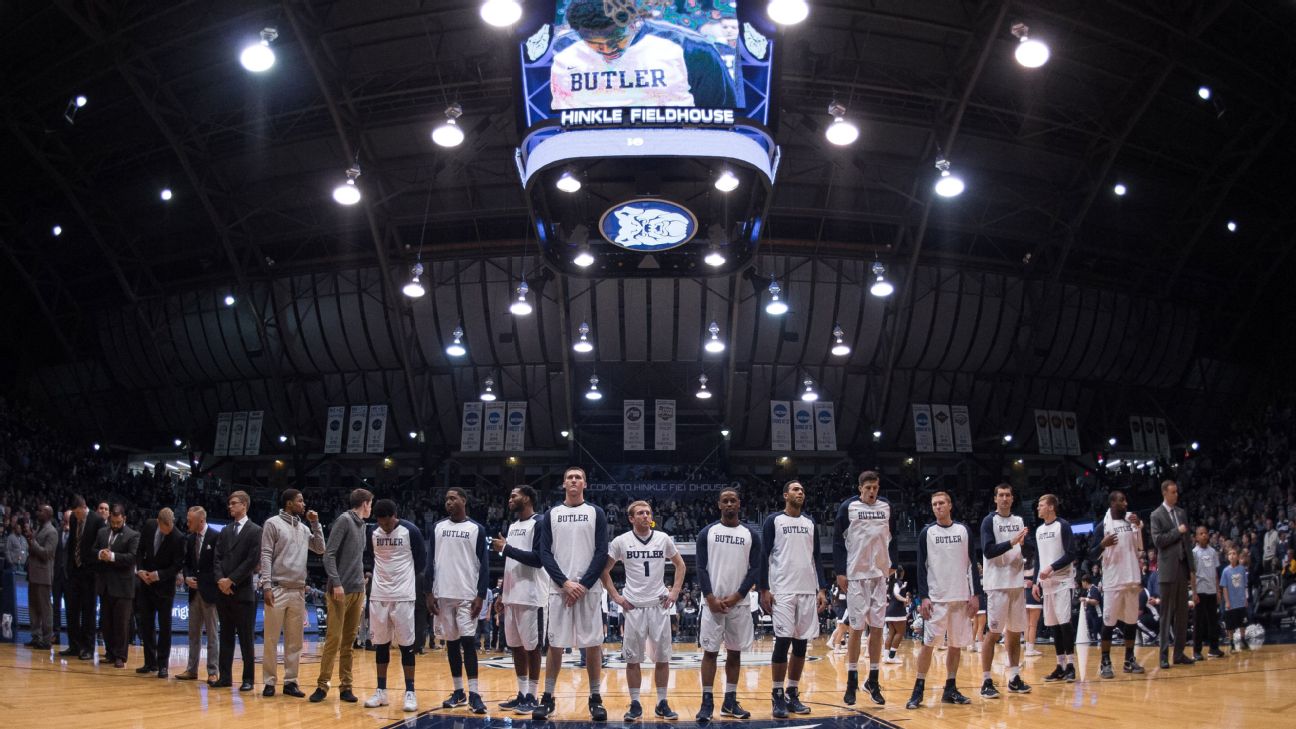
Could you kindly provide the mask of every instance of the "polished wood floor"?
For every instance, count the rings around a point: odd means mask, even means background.
[[[883,666],[882,679],[888,705],[874,708],[863,695],[854,709],[840,704],[846,671],[844,654],[831,653],[822,638],[815,642],[802,682],[802,696],[814,713],[789,720],[787,726],[806,727],[818,721],[839,727],[865,725],[869,716],[908,728],[1033,726],[1044,720],[1054,726],[1090,726],[1100,722],[1104,728],[1182,726],[1213,727],[1290,727],[1296,703],[1296,645],[1279,645],[1167,671],[1154,669],[1155,649],[1139,648],[1138,655],[1149,673],[1103,681],[1097,678],[1098,651],[1082,645],[1079,649],[1081,682],[1045,685],[1041,678],[1055,663],[1047,646],[1044,656],[1027,659],[1024,675],[1035,687],[1033,694],[986,701],[974,695],[980,682],[979,655],[965,653],[958,683],[964,693],[974,698],[973,706],[941,706],[935,692],[944,681],[943,654],[938,653],[930,676],[926,708],[907,712],[903,706],[913,682],[914,643],[906,641],[899,652],[904,664]],[[343,727],[385,727],[409,718],[397,705],[372,710],[336,701],[336,690],[321,705],[286,697],[262,698],[259,691],[246,693],[136,674],[133,669],[141,664],[140,649],[132,648],[132,663],[124,670],[3,644],[0,648],[0,705],[6,718],[44,723],[85,722],[99,729],[174,729],[199,721],[203,727],[306,727],[328,719]],[[671,676],[670,700],[684,723],[692,724],[700,694],[695,645],[679,645]],[[452,688],[444,653],[433,650],[418,658],[418,691],[421,713],[436,707]],[[490,718],[513,717],[494,706],[514,693],[516,682],[504,656],[488,654],[481,669],[482,693],[491,708]],[[756,720],[769,720],[769,667],[744,668],[740,681],[740,698]],[[559,679],[559,718],[585,719],[584,701],[588,692],[584,670],[568,667]],[[611,717],[618,720],[627,703],[624,671],[611,668],[604,671],[604,695]],[[375,686],[373,652],[357,652],[356,693],[363,700]],[[309,694],[318,670],[318,644],[308,643],[302,668],[302,688]],[[183,647],[177,647],[171,666],[172,675],[184,669]],[[770,640],[758,641],[753,659],[769,657]],[[997,656],[995,676],[1002,690],[1005,681],[1002,656]],[[401,686],[399,665],[391,665],[392,686]],[[653,695],[650,685],[642,691],[646,703]],[[470,717],[462,708],[453,714]]]

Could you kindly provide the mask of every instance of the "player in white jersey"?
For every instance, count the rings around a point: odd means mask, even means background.
[[[701,668],[702,700],[696,719],[700,722],[710,721],[713,713],[713,688],[719,651],[722,643],[726,650],[724,698],[720,713],[725,716],[746,719],[751,716],[738,702],[736,693],[743,651],[751,647],[754,636],[753,616],[747,596],[757,581],[762,551],[756,530],[740,521],[741,499],[737,489],[728,486],[720,492],[718,500],[721,519],[703,528],[697,537],[696,558],[699,585],[704,599],[700,612],[699,645],[703,652]]]
[[[374,504],[372,511],[377,523],[367,543],[365,561],[372,578],[369,601],[371,639],[376,652],[377,691],[363,703],[368,709],[387,705],[386,684],[392,640],[396,642],[400,652],[405,685],[403,709],[412,712],[418,709],[414,685],[415,675],[415,611],[417,574],[423,570],[426,550],[421,532],[413,523],[397,518],[397,505],[391,499],[381,499]]]
[[[847,653],[847,684],[843,698],[844,704],[854,705],[856,696],[861,635],[868,627],[869,672],[864,687],[874,704],[885,705],[878,678],[882,652],[882,642],[887,603],[887,583],[898,561],[898,548],[894,538],[897,514],[888,501],[878,496],[880,481],[877,471],[866,470],[858,478],[859,496],[848,499],[840,505],[835,519],[834,548],[834,568],[838,590],[846,594],[848,623],[850,631]]]
[[[518,697],[499,704],[500,708],[511,709],[520,714],[528,714],[534,710],[542,655],[544,607],[548,599],[548,587],[535,542],[542,520],[535,512],[536,492],[528,485],[512,489],[507,506],[517,519],[508,528],[508,536],[499,535],[492,540],[492,550],[504,557],[505,564],[500,599],[505,640],[512,652],[518,684]]]
[[[450,697],[442,703],[442,708],[454,708],[465,704],[463,673],[467,675],[468,693],[466,700],[473,713],[482,714],[487,711],[478,691],[478,668],[476,642],[477,622],[489,585],[488,541],[484,527],[467,516],[467,492],[457,487],[450,487],[445,493],[445,509],[448,516],[435,524],[429,537],[428,580],[433,586],[427,600],[429,611],[435,616],[446,646],[454,688]]]
[[[1139,560],[1143,548],[1142,535],[1142,523],[1137,514],[1128,510],[1126,496],[1120,491],[1112,491],[1109,496],[1109,510],[1095,526],[1089,558],[1092,562],[1101,559],[1103,600],[1103,630],[1101,638],[1100,676],[1105,679],[1114,678],[1110,657],[1111,641],[1120,623],[1125,649],[1123,669],[1124,673],[1141,674],[1145,671],[1135,660],[1135,647],[1142,586],[1142,570]]]
[[[580,467],[569,467],[563,474],[564,501],[552,507],[545,516],[539,542],[541,561],[552,583],[547,609],[549,646],[545,675],[545,691],[532,715],[535,720],[546,720],[554,711],[555,704],[553,695],[565,648],[582,649],[590,688],[588,707],[593,721],[606,721],[607,715],[600,692],[604,628],[601,605],[605,594],[599,581],[607,561],[608,538],[606,516],[601,508],[584,500],[586,474]]]
[[[775,640],[772,661],[772,713],[775,718],[787,718],[789,712],[800,714],[810,713],[810,709],[800,701],[798,686],[806,656],[808,641],[819,634],[818,613],[827,608],[826,582],[820,566],[820,548],[816,526],[811,518],[802,513],[805,501],[804,485],[793,479],[783,486],[785,510],[767,516],[762,528],[761,541],[764,552],[759,578],[761,608],[773,616]],[[790,662],[788,656],[789,647],[792,654]],[[786,694],[784,688],[785,677],[787,681]]]
[[[988,630],[982,642],[981,661],[983,679],[980,695],[984,698],[998,698],[1000,694],[991,677],[995,646],[1003,633],[1008,657],[1010,679],[1007,686],[1011,693],[1028,693],[1033,689],[1021,679],[1021,637],[1027,626],[1027,614],[1024,584],[1025,557],[1022,550],[1029,532],[1021,517],[1012,513],[1014,496],[1011,484],[1001,483],[994,490],[996,509],[981,521],[980,535],[982,555],[982,587],[986,596]]]
[[[623,609],[623,656],[627,664],[626,679],[630,697],[630,706],[624,717],[624,721],[635,721],[643,716],[639,697],[642,684],[641,663],[648,656],[654,661],[654,682],[658,698],[654,713],[658,717],[672,720],[678,718],[666,699],[672,648],[671,618],[669,610],[675,603],[684,582],[685,563],[672,538],[663,532],[652,529],[653,512],[647,501],[634,501],[626,510],[633,529],[614,538],[608,546],[608,557],[601,579],[612,600]],[[611,578],[611,570],[617,562],[623,563],[625,575],[624,589],[619,592]],[[673,582],[669,592],[664,583],[667,562],[674,566]]]
[[[1047,682],[1065,681],[1073,682],[1077,679],[1074,665],[1075,627],[1071,622],[1072,596],[1074,585],[1072,531],[1069,523],[1056,515],[1058,500],[1054,494],[1045,494],[1038,500],[1037,513],[1044,524],[1036,529],[1034,534],[1038,552],[1039,566],[1038,579],[1033,589],[1037,597],[1043,600],[1045,625],[1053,629],[1057,668],[1043,679]]]
[[[918,709],[922,704],[926,674],[931,665],[934,647],[948,637],[946,664],[947,677],[942,696],[942,703],[967,704],[971,701],[957,690],[956,684],[961,648],[971,643],[972,619],[980,604],[975,594],[980,591],[980,580],[974,566],[975,546],[971,530],[952,519],[952,500],[948,493],[942,491],[932,494],[931,505],[935,520],[924,527],[918,538],[917,553],[916,598],[919,602],[918,611],[924,621],[923,644],[917,661],[917,675],[912,694],[906,705],[906,709]]]

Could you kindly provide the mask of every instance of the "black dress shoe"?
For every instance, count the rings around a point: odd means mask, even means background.
[[[248,681],[243,681],[239,687],[239,691],[244,692],[251,692],[254,688],[252,682]]]
[[[342,701],[352,703],[356,703],[358,699],[351,690],[345,689],[339,692],[339,699]]]
[[[273,697],[275,694],[275,687],[272,685],[266,685],[263,690],[262,695],[265,697]]]
[[[296,698],[303,698],[307,695],[295,684],[285,684],[282,690],[284,695]]]
[[[1159,662],[1159,667],[1164,670],[1171,667],[1170,662],[1166,658],[1162,657]]]
[[[83,651],[78,654],[79,660],[87,661],[92,660],[94,656],[91,652],[87,651]]]
[[[157,673],[157,677],[160,679],[167,679],[169,675],[167,668],[160,668]]]
[[[209,681],[208,685],[213,688],[225,688],[232,687],[232,682],[227,679],[219,679],[215,681]]]
[[[318,688],[310,695],[308,700],[312,703],[317,703],[322,702],[327,695],[327,690]]]
[[[1174,658],[1174,664],[1179,665],[1192,665],[1197,661],[1185,655],[1181,655]]]
[[[71,657],[80,655],[79,651],[74,648],[70,647],[58,652],[58,656]]]
[[[140,674],[153,673],[157,672],[158,668],[155,666],[145,665],[141,667],[136,669],[136,673]]]

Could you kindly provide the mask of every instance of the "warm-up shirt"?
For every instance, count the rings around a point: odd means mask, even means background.
[[[1073,587],[1075,582],[1072,566],[1074,561],[1072,529],[1066,520],[1058,518],[1051,522],[1037,527],[1035,533],[1040,566],[1051,565],[1054,571],[1049,577],[1040,579],[1041,591],[1049,592]]]
[[[372,562],[372,584],[370,590],[370,599],[384,601],[413,601],[417,598],[416,581],[417,574],[425,568],[426,549],[421,531],[411,521],[399,520],[391,532],[384,531],[381,526],[375,526],[370,534],[369,549]]]
[[[940,603],[966,601],[974,594],[981,591],[980,580],[973,566],[975,558],[975,546],[970,529],[960,522],[953,522],[947,527],[933,521],[924,527],[918,538],[917,572],[915,589],[918,600]]]
[[[764,555],[758,580],[760,589],[768,590],[777,595],[794,594],[813,594],[828,587],[819,565],[819,545],[817,529],[812,519],[804,514],[794,517],[780,511],[768,516],[763,524],[761,539]]]
[[[517,521],[509,525],[503,556],[505,560],[502,587],[502,603],[507,605],[544,606],[547,602],[548,588],[536,544],[537,530],[542,528],[543,520],[539,514],[533,514],[530,518]]]
[[[546,513],[540,540],[540,554],[542,563],[551,580],[560,588],[567,580],[576,581],[588,590],[602,591],[599,581],[606,563],[608,545],[606,516],[601,508],[587,501],[577,506],[568,506],[564,503],[557,504]]]
[[[1225,567],[1221,575],[1221,583],[1226,594],[1228,609],[1239,609],[1247,606],[1248,572],[1243,565]]]
[[[1193,546],[1194,570],[1195,579],[1194,588],[1195,593],[1216,595],[1219,588],[1220,557],[1218,551],[1211,547]]]
[[[698,534],[695,559],[699,583],[703,596],[714,595],[719,598],[724,598],[736,593],[745,594],[755,585],[759,573],[762,551],[755,529],[741,522],[736,526],[730,527],[717,520],[703,528]]]
[[[468,517],[458,523],[447,517],[437,522],[433,527],[428,543],[427,577],[432,586],[432,593],[436,598],[470,600],[477,597],[485,599],[489,584],[488,543],[485,527]]]
[[[898,560],[898,546],[893,538],[896,531],[896,512],[885,498],[877,497],[872,504],[867,504],[858,497],[852,497],[842,503],[838,509],[834,523],[833,560],[835,575],[846,575],[848,580],[855,580],[885,577]]]
[[[1021,545],[1011,542],[1025,527],[1022,517],[1014,514],[1004,517],[995,510],[982,519],[980,530],[980,535],[983,563],[982,588],[988,590],[1022,589],[1024,585],[1025,556]]]
[[[608,556],[623,563],[625,574],[624,587],[621,591],[622,596],[637,607],[645,607],[660,603],[661,598],[669,593],[665,585],[666,566],[678,552],[674,540],[664,532],[652,530],[647,537],[641,537],[632,530],[613,538],[608,547]]]
[[[1101,555],[1102,573],[1102,589],[1113,590],[1141,584],[1142,580],[1142,570],[1138,559],[1143,549],[1141,528],[1136,528],[1125,519],[1114,519],[1109,509],[1103,519],[1096,524],[1091,539],[1090,559],[1097,560]],[[1113,533],[1117,534],[1117,544],[1105,548],[1100,544],[1106,535]]]

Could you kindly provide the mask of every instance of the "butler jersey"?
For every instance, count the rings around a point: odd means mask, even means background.
[[[1023,518],[1016,515],[1002,516],[996,511],[987,515],[982,521],[980,531],[983,566],[982,587],[987,590],[1021,589],[1024,584],[1024,569],[1025,561],[1021,545],[1011,542],[1024,528]]]
[[[541,516],[533,514],[530,518],[517,521],[510,525],[507,531],[501,601],[507,605],[523,605],[541,607],[547,603],[548,589],[535,544],[536,530],[540,528]]]
[[[1038,552],[1038,560],[1040,567],[1051,565],[1054,572],[1048,577],[1039,579],[1042,592],[1050,592],[1073,587],[1075,583],[1072,566],[1074,559],[1072,552],[1072,529],[1066,520],[1059,518],[1036,528],[1035,535]]]
[[[613,539],[608,548],[608,556],[623,563],[625,574],[625,584],[620,593],[637,608],[656,604],[669,592],[665,586],[665,566],[678,552],[674,540],[663,532],[654,530],[646,538],[642,538],[632,530]]]
[[[759,582],[761,589],[768,590],[777,595],[813,594],[827,587],[819,567],[819,544],[816,526],[812,520],[804,514],[793,517],[784,512],[778,512],[767,517],[762,528],[761,541],[765,557],[762,561]]]
[[[967,601],[972,594],[980,591],[980,582],[973,565],[975,550],[970,530],[963,523],[953,522],[945,527],[934,521],[924,527],[918,538],[916,593],[919,600],[937,603]]]
[[[558,588],[568,580],[579,582],[588,590],[602,592],[599,581],[605,565],[608,546],[606,516],[601,508],[587,501],[575,506],[568,506],[564,503],[556,504],[545,514],[539,549],[544,568]]]
[[[680,107],[733,108],[737,107],[734,81],[712,42],[699,33],[656,21],[646,20],[619,58],[609,60],[585,43],[576,32],[565,33],[554,41],[550,83],[553,109],[629,107]]]
[[[369,599],[380,601],[412,601],[416,599],[416,576],[424,567],[425,548],[420,530],[413,523],[400,519],[391,532],[384,531],[381,526],[376,526],[370,534],[369,547],[372,557],[372,582]]]
[[[429,543],[428,576],[432,586],[432,594],[439,599],[471,600],[476,597],[485,598],[488,586],[489,573],[488,564],[488,542],[483,526],[470,518],[458,523],[446,517],[434,525]]]
[[[730,527],[717,520],[702,529],[697,538],[696,549],[696,561],[699,583],[703,596],[714,595],[719,598],[724,598],[736,593],[744,594],[753,587],[756,581],[762,554],[760,543],[753,528],[743,523]]]
[[[834,570],[837,575],[845,575],[849,581],[885,577],[898,559],[897,546],[893,539],[896,514],[889,502],[879,496],[872,504],[867,504],[855,496],[841,504],[836,515],[834,543]]]
[[[1109,509],[1101,521],[1096,524],[1091,540],[1094,546],[1090,557],[1096,559],[1101,553],[1102,577],[1102,586],[1105,591],[1133,585],[1139,585],[1142,581],[1142,572],[1139,557],[1143,549],[1141,528],[1136,528],[1125,519],[1114,519]],[[1107,534],[1117,534],[1117,543],[1109,547],[1102,547],[1101,543]]]

